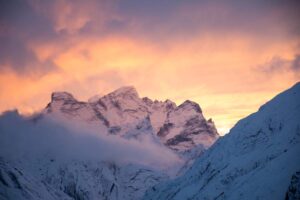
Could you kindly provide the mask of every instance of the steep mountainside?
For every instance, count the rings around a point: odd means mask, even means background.
[[[299,199],[300,190],[299,183],[300,161],[299,152],[300,154],[300,82],[290,89],[280,94],[260,108],[259,111],[238,122],[231,130],[229,134],[218,140],[213,146],[194,162],[193,166],[181,177],[157,185],[149,189],[143,199],[167,200],[170,199],[174,200],[191,199],[228,199],[232,200],[251,199]]]
[[[105,199],[110,200],[133,199],[140,199],[147,188],[151,187],[161,181],[165,180],[169,177],[162,172],[143,166],[133,164],[123,165],[118,165],[108,162],[92,162],[74,161],[66,163],[57,162],[55,159],[44,158],[28,165],[23,161],[11,163],[0,159],[0,200],[31,199],[55,200],[66,199],[84,200]]]

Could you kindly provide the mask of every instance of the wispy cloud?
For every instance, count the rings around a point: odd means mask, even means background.
[[[100,132],[94,132],[90,130],[82,128],[76,130],[67,124],[46,118],[42,118],[36,123],[19,115],[15,110],[11,112],[7,112],[0,116],[0,156],[12,160],[21,158],[34,159],[42,157],[46,155],[51,158],[59,160],[63,162],[70,160],[101,161],[107,161],[116,163],[145,165],[149,167],[158,168],[164,168],[171,167],[176,163],[182,162],[173,152],[164,146],[146,139],[142,142],[135,140],[127,140],[117,136],[110,136]],[[12,140],[14,145],[12,146]]]
[[[292,70],[296,72],[294,73],[299,73],[300,71],[300,55],[298,54],[297,54],[292,62],[291,67]]]
[[[278,73],[284,73],[289,72],[294,73],[294,75],[298,77],[299,76],[300,66],[300,58],[299,54],[297,54],[291,59],[285,59],[279,56],[274,56],[271,60],[264,64],[259,66],[258,69],[262,70],[266,73],[269,73],[270,75]]]

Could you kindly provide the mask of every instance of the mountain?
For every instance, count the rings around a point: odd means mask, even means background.
[[[219,136],[212,120],[205,120],[199,105],[189,100],[178,106],[169,100],[163,102],[139,97],[134,87],[124,87],[102,97],[97,96],[90,98],[88,102],[77,101],[72,94],[65,92],[54,92],[51,96],[51,102],[39,113],[33,116],[27,117],[22,116],[16,111],[7,112],[0,116],[0,199],[73,199],[80,200],[97,199],[118,200],[141,199],[147,189],[161,182],[174,177],[182,166],[186,166],[212,144]]]
[[[147,188],[171,177],[173,173],[177,171],[177,167],[183,164],[176,154],[166,147],[150,140],[129,140],[124,138],[108,135],[108,136],[88,134],[81,129],[76,131],[56,121],[53,121],[44,116],[36,122],[21,116],[16,112],[6,112],[0,119],[0,199],[6,200],[23,199],[42,199],[46,200],[71,199],[87,200],[91,199],[107,199],[111,200],[130,199],[140,199]]]
[[[183,175],[173,180],[166,181],[148,189],[143,199],[163,200],[204,199],[228,199],[232,200],[251,199],[299,199],[300,195],[300,184],[299,180],[300,166],[300,83],[298,83],[290,89],[280,94],[264,105],[255,113],[239,121],[230,131],[227,135],[219,139],[212,147],[196,160],[189,170]]]
[[[163,101],[154,101],[146,97],[140,99],[135,87],[128,86],[120,88],[102,97],[93,97],[87,102],[82,102],[77,100],[70,94],[66,92],[56,92],[52,94],[51,101],[43,112],[43,115],[51,116],[55,119],[59,119],[89,127],[96,130],[101,134],[110,134],[115,135],[129,139],[143,137],[147,131],[149,136],[167,146],[180,155],[188,159],[196,157],[215,142],[219,136],[212,120],[206,120],[199,105],[196,103],[188,100],[178,106],[173,102],[169,100]]]
[[[123,200],[136,199],[154,200],[183,199],[276,199],[299,199],[300,193],[300,144],[300,82],[290,89],[280,94],[264,105],[255,113],[239,121],[226,136],[220,138],[207,150],[202,152],[219,137],[212,121],[205,119],[198,104],[188,101],[178,106],[168,100],[163,102],[139,97],[135,89],[131,87],[124,87],[102,97],[97,96],[92,98],[87,102],[80,102],[67,92],[56,92],[52,94],[51,101],[42,112],[34,116],[26,117],[19,115],[17,111],[6,112],[0,116],[0,200],[29,199],[44,199],[48,200],[67,199],[85,200],[92,199]]]

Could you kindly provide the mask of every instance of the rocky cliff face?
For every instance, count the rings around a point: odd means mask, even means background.
[[[291,181],[287,191],[286,193],[285,200],[295,200],[300,199],[300,173],[299,171],[297,172],[291,177]]]
[[[52,94],[51,101],[44,111],[44,114],[74,122],[75,123],[84,123],[91,126],[99,131],[99,134],[111,134],[120,136],[126,138],[139,137],[136,135],[152,132],[153,138],[155,138],[182,156],[189,158],[199,154],[211,145],[217,140],[219,136],[212,120],[206,120],[199,105],[196,103],[188,100],[178,106],[173,102],[169,100],[163,101],[153,101],[146,97],[140,98],[135,88],[131,87],[123,87],[102,97],[94,98],[87,102],[81,102],[76,100],[71,94],[64,92],[56,92]],[[141,130],[141,124],[146,127],[147,130]],[[198,153],[194,154],[197,148]]]

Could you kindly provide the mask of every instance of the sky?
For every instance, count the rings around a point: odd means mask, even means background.
[[[85,100],[95,95],[104,95],[122,86],[133,85],[142,97],[147,96],[153,99],[163,100],[170,99],[179,104],[188,98],[200,104],[206,118],[212,118],[221,134],[225,134],[238,120],[256,111],[261,105],[280,92],[290,87],[300,80],[300,19],[299,12],[300,2],[296,0],[248,0],[189,0],[185,1],[175,0],[35,0],[0,0],[0,112],[17,108],[23,114],[35,113],[45,107],[50,100],[50,94],[54,91],[68,91],[80,100]]]

